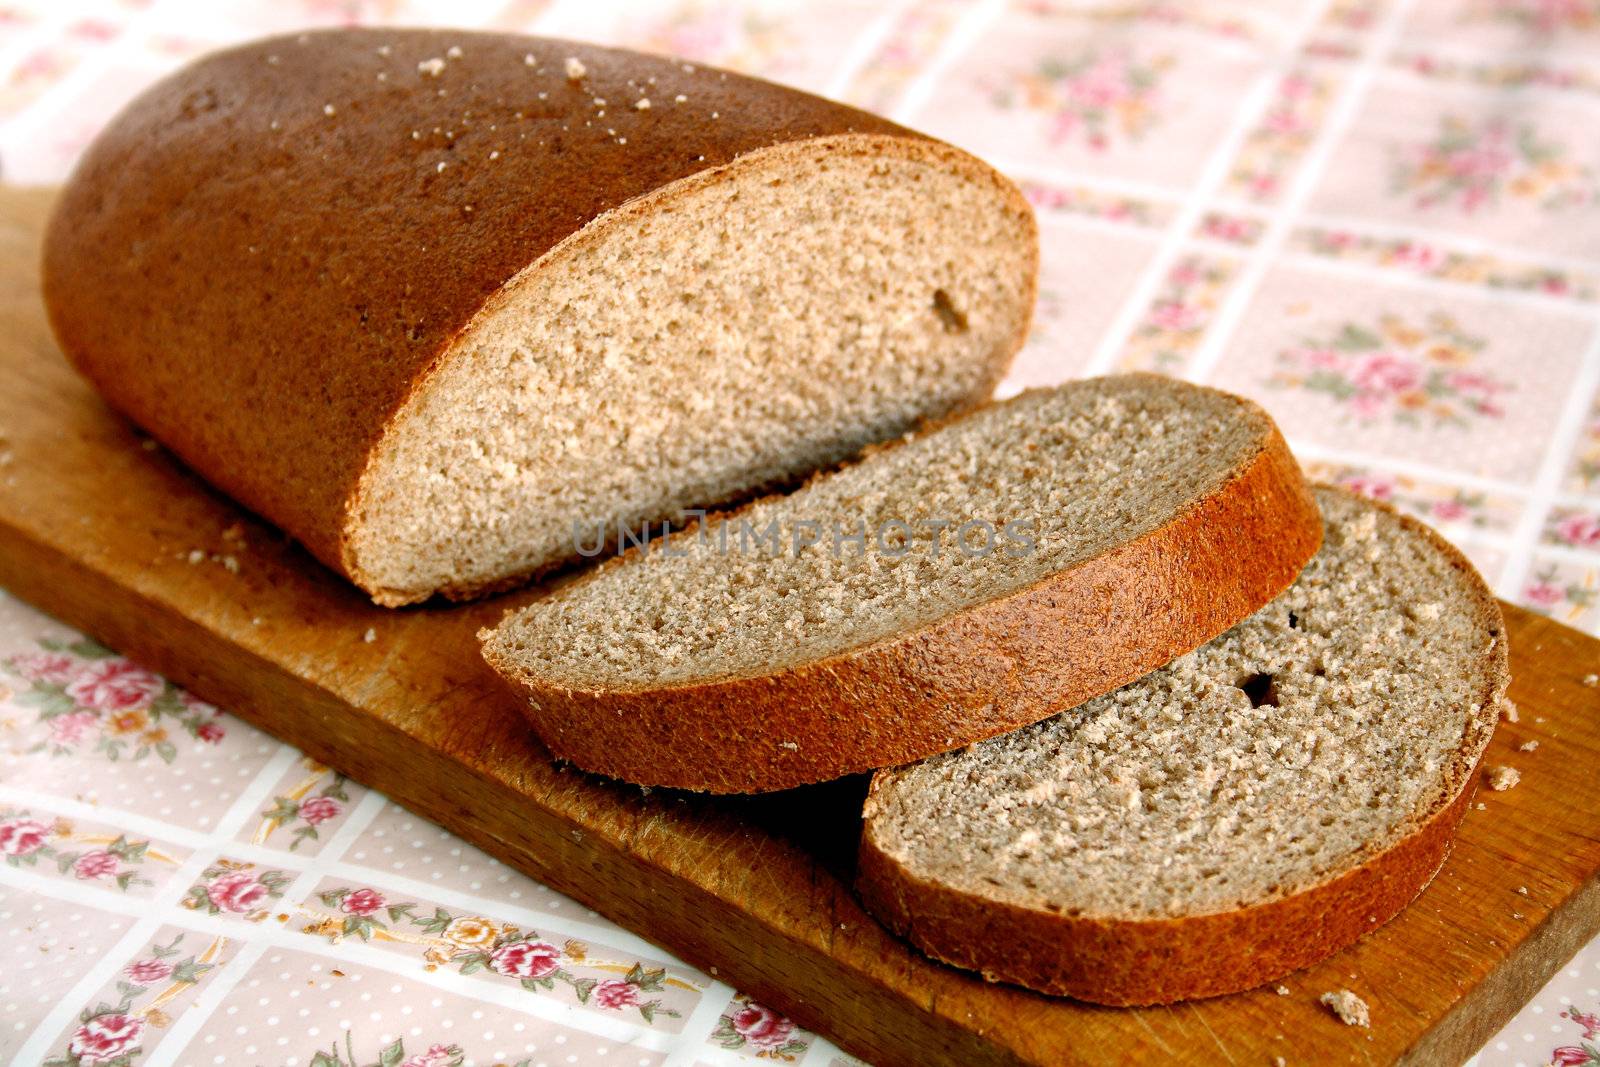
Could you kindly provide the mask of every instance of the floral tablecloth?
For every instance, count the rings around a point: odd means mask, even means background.
[[[781,3],[320,0],[0,0],[0,175],[12,183],[58,182],[94,131],[129,97],[192,55],[247,37],[319,24],[405,22],[528,30],[656,49],[761,74],[881,111],[983,154],[1023,183],[1042,221],[1044,266],[1037,325],[1005,389],[1120,368],[1146,368],[1219,384],[1263,401],[1312,470],[1427,518],[1464,548],[1502,595],[1591,632],[1600,620],[1600,0],[1337,0],[1233,2],[958,0]],[[547,1065],[853,1061],[727,986],[0,593],[0,1051],[25,1064]],[[1600,1062],[1600,943],[1582,951],[1478,1057],[1484,1065]]]

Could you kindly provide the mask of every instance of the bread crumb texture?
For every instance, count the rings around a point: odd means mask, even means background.
[[[622,561],[509,617],[491,637],[497,659],[519,663],[548,683],[571,689],[633,689],[733,676],[770,674],[921,627],[976,604],[1000,598],[1147,534],[1219,486],[1262,448],[1273,430],[1264,412],[1229,395],[1151,376],[1124,376],[1087,381],[1021,395],[823,478],[790,495],[762,502],[646,558]],[[742,534],[774,527],[783,551],[773,555]],[[970,521],[987,523],[993,538],[969,536],[963,551],[959,529]],[[1025,521],[1033,549],[1001,532],[1008,523]],[[865,544],[832,542],[835,530],[865,532]],[[818,543],[797,553],[791,547],[816,533]]]
[[[812,141],[749,160],[717,179],[678,188],[661,212],[618,211],[523,276],[471,327],[397,419],[375,455],[350,524],[351,565],[367,582],[413,600],[438,587],[473,588],[575,557],[595,530],[633,529],[769,486],[784,485],[986,396],[1027,320],[1033,255],[1030,221],[1006,208],[993,187],[944,165],[936,153],[835,151]],[[485,165],[452,157],[449,167]]]
[[[1367,1002],[1346,988],[1335,991],[1323,993],[1319,998],[1321,1003],[1325,1006],[1346,1025],[1366,1028],[1370,1028],[1370,1011]]]
[[[1497,765],[1487,768],[1484,776],[1487,784],[1492,791],[1507,791],[1519,784],[1521,780],[1521,773],[1516,768],[1506,765]]]
[[[1460,794],[1493,730],[1493,695],[1504,682],[1501,621],[1481,581],[1460,556],[1392,512],[1334,489],[1316,490],[1327,528],[1324,545],[1291,588],[1226,634],[1139,681],[1037,724],[879,777],[868,805],[868,838],[910,877],[934,881],[977,897],[1069,916],[1152,919],[1229,911],[1304,891],[1368,861]],[[1420,619],[1417,604],[1439,604],[1438,617]]]

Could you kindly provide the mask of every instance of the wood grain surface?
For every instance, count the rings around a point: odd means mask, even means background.
[[[0,453],[0,585],[569,895],[878,1064],[1206,1062],[1453,1063],[1473,1053],[1600,924],[1600,691],[1581,680],[1600,669],[1600,642],[1514,607],[1507,610],[1519,723],[1501,725],[1485,763],[1517,765],[1523,782],[1508,792],[1480,791],[1444,871],[1409,910],[1352,948],[1272,989],[1154,1010],[1102,1009],[991,984],[923,959],[863,914],[849,889],[863,778],[756,799],[717,799],[624,787],[552,765],[479,660],[474,632],[533,591],[468,606],[380,610],[275,531],[213,492],[106,408],[64,363],[51,339],[37,295],[37,241],[50,193],[0,189]],[[1342,1026],[1316,999],[1334,988],[1351,988],[1372,1005],[1371,1030]],[[210,556],[237,558],[236,574]]]

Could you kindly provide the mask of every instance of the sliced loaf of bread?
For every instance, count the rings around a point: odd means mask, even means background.
[[[1240,398],[1153,375],[1087,380],[1024,394],[872,454],[787,496],[765,500],[627,554],[508,617],[485,637],[484,656],[516,689],[535,728],[553,753],[585,769],[642,784],[721,792],[775,790],[928,756],[1015,728],[1137,678],[1229,628],[1283,590],[1318,547],[1322,524],[1299,470],[1267,414]]]
[[[985,401],[1023,338],[1033,303],[1038,245],[1031,209],[1013,185],[972,156],[863,112],[781,86],[669,59],[555,40],[472,32],[377,28],[317,32],[260,41],[203,58],[153,87],[121,113],[89,148],[62,194],[47,235],[42,283],[62,349],[116,406],[217,486],[278,524],[384,605],[493,591],[573,557],[572,522],[636,525],[792,482],[918,424]]]
[[[1290,590],[1220,638],[1133,684],[1015,733],[874,777],[866,808],[858,886],[870,911],[932,956],[999,980],[1115,1006],[1159,1003],[1248,989],[1325,957],[1391,918],[1426,886],[1440,866],[1471,795],[1474,770],[1493,731],[1507,676],[1507,650],[1499,607],[1469,563],[1426,526],[1331,488],[1317,493],[1328,524],[1323,548]]]

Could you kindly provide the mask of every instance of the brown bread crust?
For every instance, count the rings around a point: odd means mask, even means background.
[[[1397,841],[1341,874],[1299,892],[1231,911],[1173,918],[1126,919],[1066,914],[977,896],[916,875],[879,847],[873,833],[874,793],[894,771],[879,771],[868,794],[856,885],[867,911],[932,958],[1035,990],[1113,1006],[1149,1005],[1227,994],[1253,988],[1324,959],[1391,919],[1425,889],[1442,865],[1475,790],[1476,771],[1509,680],[1504,622],[1498,605],[1462,553],[1420,522],[1402,515],[1400,521],[1420,533],[1471,581],[1480,621],[1496,638],[1486,688],[1478,695],[1480,711],[1464,735],[1455,766],[1435,800]]]
[[[1321,516],[1279,432],[1271,427],[1250,460],[1213,492],[1155,531],[1017,592],[875,643],[768,675],[635,691],[577,691],[559,688],[484,647],[486,660],[522,695],[524,711],[552,754],[590,771],[637,783],[721,793],[769,792],[920,759],[1021,727],[1131,681],[1215,637],[1271,600],[1292,582],[1321,544]]]
[[[156,85],[127,107],[88,150],[58,200],[44,243],[43,288],[53,328],[66,354],[107,398],[218,487],[297,537],[322,561],[352,577],[345,539],[349,511],[370,455],[401,406],[449,353],[452,343],[509,281],[607,213],[771,148],[835,137],[841,148],[927,152],[997,186],[1026,214],[1020,193],[974,158],[856,109],[767,82],[662,58],[557,40],[451,30],[347,29],[266,39],[206,57]],[[998,379],[1013,353],[999,352],[992,377]],[[567,76],[569,56],[584,67],[581,79]]]

